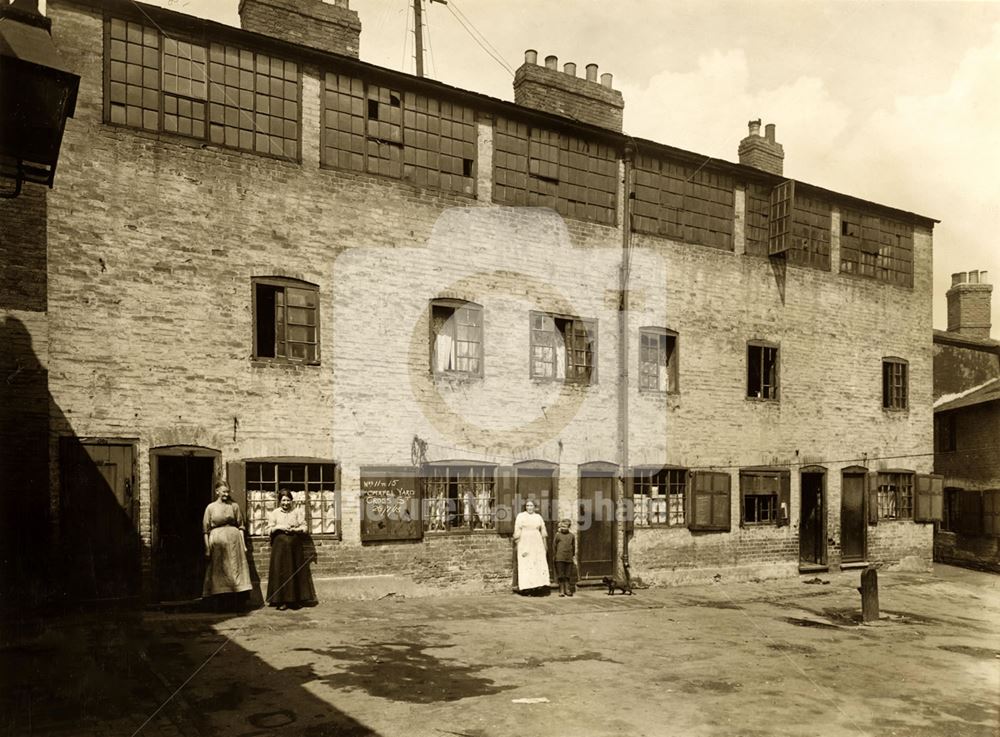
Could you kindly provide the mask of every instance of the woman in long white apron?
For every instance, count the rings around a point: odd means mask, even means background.
[[[525,509],[517,515],[514,526],[513,539],[516,545],[517,559],[518,586],[519,592],[550,586],[548,563],[546,555],[547,549],[547,534],[544,520],[535,510],[535,503],[530,500],[525,503]]]

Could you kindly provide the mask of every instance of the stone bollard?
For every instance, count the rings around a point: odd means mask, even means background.
[[[873,567],[869,567],[861,573],[861,586],[857,589],[861,593],[862,601],[862,618],[864,623],[878,621],[879,617],[878,585],[877,578],[877,570]]]

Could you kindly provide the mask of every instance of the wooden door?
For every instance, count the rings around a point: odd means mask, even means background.
[[[141,569],[139,537],[137,528],[138,502],[135,492],[134,453],[131,445],[96,442],[82,442],[75,438],[66,438],[61,443],[61,462],[63,486],[63,504],[62,515],[73,558],[71,565],[75,592],[82,599],[109,599],[138,595]]]
[[[810,564],[823,564],[825,560],[825,522],[823,486],[824,474],[810,472],[801,474],[800,515],[799,533],[800,537],[800,562]]]
[[[581,579],[597,578],[614,575],[614,507],[613,486],[616,482],[613,475],[598,475],[582,474],[579,480],[578,504],[579,508],[577,551]]]
[[[851,562],[864,561],[866,554],[866,532],[865,495],[866,477],[864,473],[844,473],[842,487],[841,512],[841,556],[843,562]]]

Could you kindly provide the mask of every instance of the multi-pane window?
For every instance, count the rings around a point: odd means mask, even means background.
[[[648,469],[636,468],[633,474],[633,512],[635,524],[640,526],[657,525],[684,526],[685,493],[687,486],[687,471],[683,469],[670,469],[660,468]]]
[[[702,166],[641,155],[635,159],[635,196],[631,226],[635,231],[732,251],[735,208],[734,181],[729,175],[711,171]]]
[[[309,530],[312,534],[339,534],[336,479],[336,465],[331,463],[290,463],[271,461],[246,462],[246,483],[249,530],[252,535],[267,535],[267,513],[277,506],[277,492],[286,488],[292,492],[294,503],[303,507]]]
[[[424,529],[429,532],[442,532],[452,530],[483,530],[492,531],[496,529],[496,495],[495,468],[491,466],[443,466],[429,466],[424,481],[425,488],[424,503]]]
[[[883,408],[890,409],[906,409],[908,405],[908,391],[907,362],[902,359],[887,358],[882,361],[883,397]]]
[[[318,317],[318,288],[314,285],[290,279],[270,278],[255,278],[253,282],[254,296],[254,357],[260,359],[271,359],[309,363],[318,363],[320,359]]]
[[[297,64],[243,48],[217,42],[205,43],[164,34],[157,29],[128,21],[112,19],[108,23],[106,118],[112,123],[187,136],[225,146],[290,159],[298,159],[299,125],[299,72]]]
[[[779,522],[780,504],[781,474],[777,472],[749,472],[745,471],[740,473],[740,479],[742,502],[742,524],[775,524]]]
[[[778,396],[778,347],[765,344],[749,343],[747,349],[747,398],[776,400]]]
[[[504,205],[549,207],[566,216],[606,224],[614,224],[616,219],[616,199],[618,180],[618,156],[611,147],[542,128],[534,128],[519,122],[497,118],[494,140],[494,201]]]
[[[746,186],[745,193],[746,215],[745,238],[745,251],[747,255],[768,257],[769,248],[769,223],[771,187],[765,185],[749,182]]]
[[[882,519],[909,519],[913,517],[913,474],[908,472],[877,473],[877,495],[878,517]]]
[[[562,380],[568,382],[588,384],[595,383],[597,378],[595,361],[596,349],[596,321],[532,312],[530,316],[531,324],[530,347],[530,374],[532,378]]]
[[[402,179],[422,187],[431,187],[451,192],[473,194],[477,136],[473,110],[460,104],[373,84],[346,75],[327,73],[325,77],[323,96],[323,148],[322,161],[324,165]]]
[[[912,286],[913,270],[913,229],[912,225],[884,217],[845,209],[841,214],[840,248],[841,258],[840,270],[844,273],[860,275],[903,286]]]
[[[671,331],[663,329],[643,328],[640,332],[639,363],[639,391],[664,392],[677,392],[678,386],[677,335]]]
[[[437,300],[431,304],[431,360],[434,373],[449,373],[475,375],[482,375],[483,363],[483,308],[474,304],[450,300]]]

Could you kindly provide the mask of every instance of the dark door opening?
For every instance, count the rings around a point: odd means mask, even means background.
[[[803,472],[801,476],[800,533],[800,563],[819,565],[825,565],[825,550],[826,520],[823,487],[824,474],[820,472]]]
[[[865,473],[851,473],[845,472],[843,476],[841,512],[841,560],[846,563],[864,561],[866,554],[865,482],[866,478]]]
[[[190,601],[201,596],[204,574],[204,545],[202,533],[202,519],[206,505],[211,501],[214,472],[214,459],[210,457],[161,455],[157,457],[158,539],[154,563],[157,576],[157,592],[159,601]]]
[[[578,500],[579,510],[577,552],[581,579],[597,578],[614,575],[614,508],[613,485],[617,482],[613,475],[581,475],[580,479]]]

